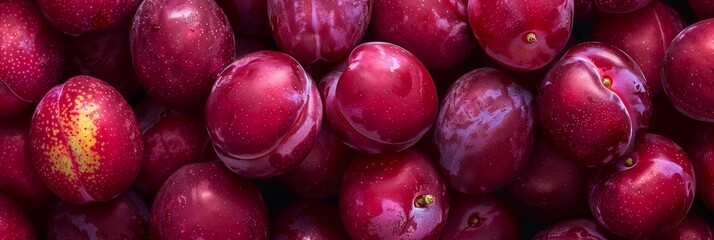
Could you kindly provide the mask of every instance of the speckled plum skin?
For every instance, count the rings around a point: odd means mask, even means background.
[[[597,17],[592,32],[592,39],[598,41],[612,45],[622,50],[634,59],[644,74],[648,88],[653,96],[659,94],[662,90],[661,69],[664,56],[670,43],[679,32],[685,28],[685,22],[674,9],[659,1],[654,1],[653,3],[632,13],[620,14],[602,14]]]
[[[520,239],[521,232],[517,217],[511,206],[495,194],[472,195],[465,195],[459,194],[452,197],[448,219],[446,226],[440,237],[441,240],[457,240],[480,239]]]
[[[468,16],[471,28],[476,38],[486,53],[499,63],[514,70],[523,71],[529,71],[543,67],[555,59],[556,55],[564,48],[571,34],[574,15],[574,2],[570,0],[543,0],[539,1],[521,0],[500,1],[484,0],[468,0]]]
[[[600,224],[611,232],[620,236],[628,238],[641,238],[651,236],[657,236],[675,227],[683,220],[693,203],[695,191],[695,181],[694,170],[685,152],[672,141],[662,136],[651,134],[646,134],[633,151],[622,157],[614,164],[598,170],[592,180],[589,191],[589,203],[593,214]]]
[[[70,37],[66,38],[67,53],[67,71],[66,75],[88,75],[103,80],[119,91],[126,99],[130,99],[136,96],[142,89],[134,72],[131,57],[129,38],[130,24],[126,24],[121,27],[113,30],[92,32],[78,37]]]
[[[316,199],[320,199],[337,195],[342,181],[342,177],[346,168],[354,153],[355,152],[343,144],[332,132],[328,126],[323,125],[317,138],[315,145],[305,159],[299,164],[287,172],[279,176],[280,182],[288,189],[304,197]]]
[[[320,201],[302,200],[288,206],[279,213],[276,218],[273,225],[272,232],[273,239],[278,240],[304,239],[319,240],[345,240],[349,239],[346,231],[342,225],[337,207],[329,203]]]
[[[714,78],[714,73],[711,69],[711,63],[710,59],[714,57],[714,49],[711,45],[711,37],[714,33],[714,19],[709,19],[693,24],[685,29],[677,35],[670,45],[665,56],[663,66],[663,87],[665,92],[674,106],[681,112],[691,118],[701,121],[714,122],[714,94],[710,94],[714,89],[714,81],[709,81]]]
[[[149,210],[147,205],[134,193],[129,191],[124,193],[116,198],[106,202],[97,202],[84,205],[75,205],[64,202],[57,204],[52,212],[51,221],[49,225],[49,239],[148,239],[149,233]]]
[[[568,219],[556,223],[547,228],[540,231],[532,240],[551,240],[574,239],[603,240],[618,239],[618,237],[609,232],[601,226],[593,219]]]
[[[597,8],[601,11],[607,13],[627,13],[635,11],[650,4],[654,0],[592,0]]]
[[[29,136],[30,114],[24,114],[10,119],[0,119],[0,152],[0,165],[3,169],[3,174],[0,175],[0,192],[17,202],[27,213],[41,215],[49,211],[56,201],[56,197],[45,185],[40,179],[32,165],[30,154],[30,143]]]
[[[542,218],[550,220],[558,220],[567,218],[588,216],[590,212],[587,201],[588,181],[591,171],[579,166],[555,152],[546,142],[541,140],[537,143],[534,151],[526,167],[504,188],[508,196],[524,206]]]
[[[709,124],[697,130],[698,134],[694,138],[688,152],[694,166],[697,185],[697,195],[711,211],[714,211],[714,128]]]
[[[364,152],[377,153],[403,150],[413,145],[425,134],[435,121],[438,109],[438,102],[436,88],[430,74],[419,60],[406,50],[393,44],[381,42],[369,42],[356,47],[347,59],[346,68],[339,77],[335,76],[323,79],[320,86],[325,102],[326,118],[337,136],[348,146]]]
[[[448,192],[445,184],[432,164],[432,160],[425,154],[417,150],[409,149],[398,153],[385,153],[374,155],[363,154],[357,157],[351,162],[345,173],[339,199],[339,205],[342,221],[350,236],[354,239],[437,239],[445,225],[449,204]],[[432,199],[425,204],[418,204],[422,200],[428,198]]]
[[[209,133],[219,157],[231,170],[240,175],[251,178],[264,178],[276,176],[283,173],[299,164],[308,154],[316,141],[322,119],[322,103],[316,86],[313,81],[296,60],[284,53],[269,51],[259,51],[239,58],[224,70],[219,76],[206,105],[206,122]]]
[[[450,68],[465,60],[477,45],[468,22],[466,10],[467,0],[448,0],[444,1],[434,0],[404,1],[386,0],[374,0],[372,31],[373,36],[376,40],[390,42],[403,47],[416,56],[429,70],[442,70]]]
[[[64,67],[64,48],[59,34],[44,18],[33,2],[22,0],[8,0],[0,3],[0,107],[0,117],[8,117],[18,114],[27,109],[35,102],[39,102],[47,91],[60,82],[60,78]]]
[[[143,142],[136,117],[127,103],[117,91],[103,81],[87,76],[76,76],[51,89],[38,105],[33,115],[30,130],[30,139],[32,163],[44,183],[56,194],[65,201],[75,204],[81,204],[93,201],[105,201],[111,199],[127,189],[136,177],[141,166],[141,158],[143,151]]]
[[[714,18],[714,0],[687,0],[688,4],[696,17],[701,20],[709,19],[710,18]]]
[[[539,86],[536,102],[536,114],[539,126],[545,138],[560,154],[581,166],[602,166],[606,165],[632,149],[636,141],[648,128],[651,115],[651,97],[642,72],[636,63],[628,56],[620,50],[600,42],[588,42],[576,45],[567,52],[564,57],[553,66]]]
[[[273,35],[279,48],[294,57],[301,63],[305,65],[310,65],[318,61],[337,62],[344,60],[349,55],[351,50],[359,43],[365,33],[370,20],[372,8],[372,0],[296,0],[286,3],[281,0],[268,0],[268,12]]]
[[[145,0],[139,8],[133,20],[130,36],[131,55],[135,71],[140,82],[150,96],[169,108],[198,108],[203,107],[217,76],[234,58],[235,39],[230,25],[225,15],[214,1],[164,0]]]
[[[701,217],[695,214],[690,213],[679,225],[668,233],[661,239],[666,240],[709,240],[714,239],[714,235],[712,229],[706,221]]]
[[[434,141],[438,154],[439,167],[451,186],[458,191],[471,194],[490,192],[505,185],[525,166],[533,147],[535,134],[534,123],[533,96],[504,72],[489,68],[480,68],[472,71],[459,78],[450,88],[443,102],[434,127]]]
[[[215,0],[223,10],[232,26],[233,29],[238,36],[244,36],[253,38],[264,39],[271,36],[271,31],[268,13],[268,0]]]
[[[0,194],[0,239],[32,240],[36,238],[31,222],[19,206],[9,198],[4,195]]]
[[[144,196],[153,197],[157,193],[165,181],[174,172],[184,165],[194,162],[209,161],[215,159],[205,159],[204,152],[208,150],[213,152],[202,115],[181,112],[166,108],[149,98],[145,98],[136,109],[137,116],[142,129],[145,150],[143,154],[142,167],[134,183],[135,188]]]
[[[151,219],[151,239],[230,239],[267,239],[269,222],[265,204],[259,191],[251,181],[236,175],[227,169],[219,162],[214,161],[209,163],[197,163],[186,165],[174,173],[166,182],[158,194],[152,206]]]
[[[142,2],[139,0],[37,0],[38,7],[47,19],[51,23],[59,30],[69,35],[75,36],[83,34],[87,32],[98,30],[108,30],[113,29],[130,20],[134,15],[138,6]]]

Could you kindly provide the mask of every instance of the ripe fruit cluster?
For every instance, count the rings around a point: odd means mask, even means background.
[[[714,0],[113,0],[0,0],[0,239],[522,239],[714,239],[714,38]]]

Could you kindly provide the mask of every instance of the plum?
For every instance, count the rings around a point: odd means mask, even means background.
[[[439,166],[451,187],[461,192],[470,194],[490,192],[505,185],[525,166],[534,143],[534,113],[532,104],[533,96],[504,72],[489,68],[480,68],[472,71],[459,78],[450,88],[443,102],[434,129],[434,141],[437,151]]]
[[[134,15],[141,0],[37,0],[37,5],[49,22],[59,30],[69,35],[76,36],[92,31],[101,30],[108,30],[116,28],[122,24],[128,22]]]
[[[598,170],[592,180],[589,191],[589,203],[593,214],[600,224],[611,232],[620,236],[628,238],[641,238],[658,235],[674,228],[684,219],[694,200],[695,188],[695,181],[694,170],[685,152],[671,140],[655,134],[646,134],[631,152],[623,156],[614,164]]]
[[[202,115],[195,115],[165,108],[149,98],[145,98],[136,110],[140,124],[142,128],[145,149],[142,162],[142,167],[134,183],[137,189],[143,196],[152,197],[156,194],[165,181],[175,171],[187,164],[194,162],[209,161],[214,159],[205,159],[204,152],[208,150],[213,151],[210,145],[210,140],[205,129],[205,125]]]
[[[294,57],[305,66],[310,65],[318,61],[337,62],[344,60],[358,43],[366,31],[370,20],[372,8],[372,0],[293,0],[287,3],[281,0],[268,0],[268,12],[273,35],[279,48]]]
[[[131,57],[129,38],[130,25],[126,24],[116,29],[107,31],[99,31],[88,33],[78,37],[69,37],[66,39],[67,53],[67,75],[88,75],[105,81],[115,88],[128,100],[138,95],[142,88],[134,72]]]
[[[168,0],[145,0],[140,6],[133,20],[130,36],[130,45],[133,64],[138,79],[149,95],[164,105],[171,108],[185,108],[194,109],[203,107],[217,76],[234,58],[235,39],[230,25],[225,15],[214,1]]]
[[[688,0],[687,2],[691,9],[693,13],[698,19],[703,20],[711,18],[714,18],[714,0]]]
[[[696,239],[707,240],[714,239],[714,236],[712,232],[712,229],[706,221],[698,215],[690,213],[679,225],[668,233],[661,239],[666,240],[681,240]]]
[[[334,74],[322,81],[320,86],[325,102],[326,118],[337,136],[347,145],[363,152],[374,153],[400,151],[414,145],[425,134],[435,121],[438,109],[438,103],[435,85],[429,73],[420,61],[406,50],[396,45],[382,42],[369,42],[356,47],[347,59],[346,68],[341,74]]]
[[[279,180],[284,186],[292,191],[305,197],[319,199],[337,195],[342,181],[342,177],[349,161],[352,157],[353,151],[342,143],[338,139],[327,126],[323,125],[318,136],[315,144],[305,159],[299,164],[287,172],[279,176]]]
[[[152,206],[150,225],[152,239],[227,239],[231,238],[240,239],[267,239],[269,222],[265,204],[259,191],[251,181],[236,175],[224,167],[221,163],[215,161],[207,163],[195,163],[184,166],[175,172],[166,182],[158,193]]]
[[[634,12],[623,14],[602,14],[597,17],[592,32],[592,39],[598,41],[612,45],[622,50],[635,60],[645,76],[646,82],[652,96],[659,94],[662,89],[661,71],[663,58],[671,41],[686,25],[684,19],[680,17],[674,9],[659,1],[655,1],[650,4]]]
[[[588,42],[579,44],[570,49],[561,60],[559,60],[547,74],[539,87],[536,101],[536,119],[545,139],[564,157],[573,161],[580,166],[605,166],[632,149],[637,141],[647,130],[651,115],[651,96],[642,72],[636,63],[622,51],[609,45],[597,42]]]
[[[358,156],[349,164],[344,176],[339,198],[339,206],[342,220],[350,236],[354,239],[437,239],[445,226],[449,203],[448,192],[443,181],[427,155],[415,149],[408,149],[397,153],[363,154]]]
[[[714,58],[714,48],[711,47],[711,37],[714,32],[714,19],[709,19],[694,24],[681,31],[675,38],[670,45],[665,55],[662,72],[663,75],[662,82],[664,90],[673,105],[681,112],[691,118],[701,121],[714,122],[714,95],[710,93],[714,90],[714,72],[711,68],[710,58]]]
[[[588,216],[590,212],[587,200],[588,180],[591,171],[581,167],[569,160],[562,157],[550,146],[544,141],[540,140],[536,145],[535,149],[526,166],[505,188],[506,193],[513,199],[522,204],[542,218],[550,220],[558,220],[567,218]]]
[[[30,108],[32,104],[40,101],[46,92],[59,83],[64,66],[64,50],[60,35],[44,18],[33,2],[24,0],[8,0],[0,2],[0,118],[16,115]]]
[[[271,36],[271,31],[268,13],[268,0],[215,0],[223,10],[227,17],[233,29],[238,36],[260,39],[262,40]]]
[[[278,240],[300,239],[323,240],[345,240],[349,238],[340,220],[339,212],[337,207],[329,203],[320,201],[303,200],[294,203],[288,206],[279,213],[276,218],[272,230],[273,239]]]
[[[600,240],[616,239],[618,238],[601,226],[593,219],[567,219],[554,224],[547,228],[540,231],[532,240],[546,240],[569,239],[577,239]]]
[[[234,62],[220,74],[206,105],[206,122],[209,133],[219,157],[231,170],[240,175],[251,178],[265,178],[279,175],[298,165],[308,154],[316,141],[322,118],[322,103],[316,86],[297,61],[287,54],[271,51],[260,51],[245,55]]]
[[[691,145],[688,150],[688,152],[693,164],[696,178],[697,195],[711,211],[714,211],[714,129],[711,124],[707,124],[696,129],[697,134],[695,135]]]
[[[654,0],[592,0],[597,8],[601,11],[607,13],[627,13],[635,11],[646,6]]]
[[[149,217],[149,210],[146,204],[134,193],[129,191],[124,193],[116,198],[106,202],[97,202],[84,205],[75,205],[64,202],[57,204],[52,212],[52,219],[49,226],[49,239],[148,239]]]
[[[471,28],[476,38],[487,54],[499,63],[509,68],[520,71],[529,71],[543,67],[555,59],[556,55],[564,48],[571,34],[574,15],[574,0],[543,0],[539,1],[521,0],[502,1],[482,0],[468,0],[468,16]]]
[[[373,36],[376,40],[390,42],[403,47],[413,54],[430,70],[442,70],[452,67],[465,60],[477,46],[476,42],[470,28],[466,11],[467,0],[427,0],[409,1],[375,0],[374,5],[372,29]]]
[[[32,240],[37,238],[32,227],[31,222],[19,206],[9,198],[4,195],[0,194],[0,239]]]
[[[521,235],[517,217],[513,209],[502,199],[493,193],[472,196],[460,194],[452,195],[449,213],[448,220],[440,238],[441,240],[494,239],[519,239]]]
[[[44,183],[56,194],[65,201],[76,204],[81,204],[93,201],[106,201],[120,194],[134,181],[141,167],[141,159],[144,149],[137,119],[126,101],[116,90],[101,80],[87,76],[76,76],[51,89],[38,105],[33,115],[29,134],[32,163]]]
[[[574,0],[574,16],[576,20],[582,20],[580,21],[590,20],[593,18],[596,12],[593,0]]]

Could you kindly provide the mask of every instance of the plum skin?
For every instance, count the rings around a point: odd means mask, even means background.
[[[505,73],[495,69],[481,68],[472,71],[459,78],[450,88],[443,102],[434,127],[434,143],[438,151],[439,165],[451,187],[461,192],[472,194],[490,192],[505,185],[525,166],[534,144],[534,114],[531,94]]]
[[[139,81],[149,95],[169,108],[196,109],[203,107],[218,74],[234,60],[235,39],[230,25],[224,13],[214,1],[157,0],[145,0],[140,6],[133,20],[130,36],[130,44],[133,66]]]
[[[449,207],[449,197],[446,186],[427,155],[415,149],[408,149],[397,153],[365,154],[357,156],[350,164],[345,173],[339,197],[339,206],[342,220],[347,231],[353,239],[436,239],[444,227]]]
[[[442,240],[477,239],[520,239],[520,228],[517,215],[511,206],[506,203],[503,199],[492,193],[487,194],[473,195],[456,194],[452,195],[450,206],[448,220],[440,238]]]
[[[681,112],[692,119],[709,122],[714,122],[714,97],[711,93],[714,89],[714,83],[709,80],[714,78],[714,74],[711,70],[710,58],[714,57],[714,48],[710,47],[711,42],[710,37],[714,32],[714,19],[708,19],[694,24],[681,31],[674,39],[670,45],[665,56],[662,70],[663,74],[662,83],[665,92],[674,106]]]
[[[710,0],[687,0],[687,2],[694,14],[698,19],[703,20],[711,18],[714,18],[714,1]]]
[[[0,194],[0,224],[0,239],[11,239],[26,240],[37,239],[31,223],[27,216],[18,205],[9,198],[4,195]]]
[[[567,239],[582,239],[601,240],[616,239],[618,238],[609,232],[597,223],[594,219],[580,218],[570,219],[561,221],[554,224],[545,229],[541,230],[533,239],[534,240]]]
[[[560,154],[581,166],[590,167],[607,165],[634,147],[636,141],[642,136],[649,126],[652,100],[642,72],[634,60],[618,49],[599,42],[589,42],[579,44],[570,49],[561,60],[559,60],[547,74],[539,86],[536,102],[536,118],[544,137]]]
[[[438,104],[435,85],[429,73],[416,57],[404,49],[393,44],[381,42],[370,42],[357,46],[351,53],[346,63],[346,69],[340,74],[333,73],[332,77],[328,78],[320,83],[320,89],[325,100],[325,112],[327,120],[335,134],[347,145],[362,152],[373,153],[401,151],[415,144],[428,130],[436,119]]]
[[[40,101],[45,93],[55,85],[59,83],[64,66],[64,48],[59,34],[42,16],[39,10],[33,2],[21,0],[8,0],[0,3],[0,106],[0,117],[10,117],[30,108],[32,104]]]
[[[711,124],[708,124],[702,127],[699,132],[694,138],[688,150],[688,153],[693,163],[696,179],[697,187],[696,194],[711,211],[714,210],[714,128],[712,128]]]
[[[594,4],[600,11],[608,13],[627,13],[635,11],[650,4],[654,0],[592,0]]]
[[[143,150],[143,142],[137,120],[129,105],[116,90],[101,80],[87,76],[76,76],[51,89],[38,105],[32,118],[30,129],[31,156],[33,165],[43,182],[56,194],[65,201],[75,204],[81,204],[93,201],[105,201],[113,198],[128,188],[139,172]]]
[[[546,0],[540,1],[518,0],[503,1],[481,0],[468,0],[468,18],[473,32],[483,50],[497,62],[508,68],[519,71],[531,71],[545,66],[555,59],[556,55],[564,48],[571,34],[574,16],[574,0]]]
[[[76,36],[92,31],[113,29],[130,20],[142,0],[115,0],[111,1],[101,0],[38,0],[37,3],[44,16],[59,30],[69,35]]]
[[[684,219],[694,200],[695,186],[695,179],[694,170],[685,152],[671,140],[655,134],[646,134],[633,151],[624,156],[615,164],[598,170],[592,179],[589,191],[589,203],[593,214],[600,224],[611,232],[620,236],[628,238],[642,238],[663,233],[675,227]]]
[[[215,0],[223,10],[236,34],[236,35],[259,39],[265,39],[271,37],[271,29],[268,14],[268,0]]]
[[[268,222],[267,209],[260,193],[252,182],[231,172],[217,161],[206,163],[195,163],[184,166],[175,172],[166,182],[158,193],[152,206],[150,222],[151,239],[179,239],[188,238],[193,239],[204,238],[227,239],[231,238],[252,239],[268,239]]]
[[[269,51],[259,51],[241,57],[225,69],[218,78],[206,105],[206,120],[207,128],[219,158],[233,171],[240,175],[251,178],[264,178],[276,176],[285,172],[300,163],[308,154],[316,141],[322,119],[322,102],[316,86],[296,60],[284,53]]]
[[[273,226],[271,230],[275,240],[304,239],[317,239],[344,240],[348,239],[347,233],[342,225],[337,207],[328,202],[311,200],[301,200],[285,207],[276,217]]]

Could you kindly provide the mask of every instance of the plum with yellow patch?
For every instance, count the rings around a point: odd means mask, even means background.
[[[56,194],[65,201],[76,204],[80,204],[96,201],[105,201],[111,199],[127,189],[136,177],[140,168],[143,149],[143,142],[136,118],[129,105],[115,89],[101,80],[87,76],[76,76],[66,82],[51,89],[40,102],[33,116],[30,129],[31,155],[33,164],[43,182]]]

